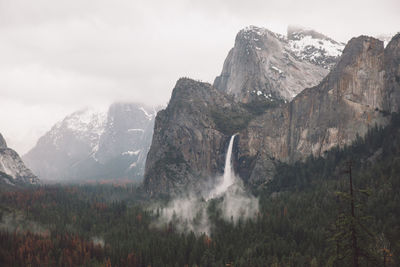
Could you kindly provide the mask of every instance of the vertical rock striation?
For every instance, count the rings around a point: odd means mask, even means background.
[[[323,156],[325,152],[334,147],[349,144],[359,136],[365,135],[370,127],[387,124],[389,119],[388,112],[393,111],[386,102],[388,89],[386,86],[388,82],[384,62],[395,58],[387,59],[382,42],[371,37],[361,36],[350,41],[346,47],[340,60],[330,73],[318,86],[306,89],[298,95],[288,104],[270,111],[252,121],[246,129],[240,133],[239,160],[242,164],[238,167],[244,179],[254,182],[260,182],[272,177],[274,159],[290,163],[304,159],[309,155]],[[248,170],[249,166],[254,166],[252,172]]]
[[[12,149],[8,148],[5,140],[0,133],[0,183],[5,183],[13,185],[16,184],[35,184],[39,181],[35,175],[33,174],[31,170],[27,168],[19,156],[17,152]]]
[[[346,46],[340,59],[332,68],[329,74],[316,86],[305,89],[294,97],[290,103],[269,106],[262,114],[254,111],[254,102],[247,93],[252,88],[259,90],[259,82],[243,83],[247,74],[252,73],[257,81],[264,79],[264,74],[259,72],[258,64],[248,65],[252,51],[246,51],[246,46],[239,39],[228,57],[224,68],[229,75],[223,75],[216,79],[215,84],[216,88],[206,84],[183,78],[177,82],[168,107],[157,115],[152,146],[147,159],[144,184],[147,191],[153,195],[162,193],[181,192],[188,186],[197,184],[201,181],[214,177],[222,172],[224,154],[231,134],[238,133],[234,146],[234,169],[246,183],[257,186],[272,178],[275,173],[276,162],[294,163],[311,155],[323,157],[325,152],[336,146],[341,147],[366,134],[369,128],[387,124],[390,119],[390,113],[398,110],[400,91],[399,67],[400,57],[400,35],[396,35],[385,49],[382,42],[371,37],[361,36],[350,40]],[[266,30],[265,35],[268,41],[268,49],[276,48],[278,52],[274,51],[267,55],[272,57],[281,50],[279,38]],[[281,97],[288,93],[281,83],[270,87]],[[257,42],[251,32],[252,42]],[[244,56],[234,55],[236,52]],[[265,37],[258,35],[260,39]]]
[[[230,51],[224,63],[221,75],[214,80],[214,87],[223,92],[234,95],[238,102],[248,103],[260,98],[270,101],[282,100],[289,101],[305,88],[315,86],[325,77],[329,70],[337,61],[344,46],[316,32],[290,29],[288,33],[288,37],[274,33],[266,29],[251,26],[242,30],[237,34],[234,47]]]

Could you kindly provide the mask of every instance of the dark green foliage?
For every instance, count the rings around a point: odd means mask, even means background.
[[[261,115],[267,111],[268,109],[278,107],[278,106],[283,104],[285,102],[282,100],[269,100],[262,96],[261,96],[248,103],[242,104],[244,108],[248,111],[254,116],[256,116]]]
[[[211,116],[213,119],[216,126],[217,130],[225,134],[230,136],[234,134],[247,127],[248,124],[252,118],[251,113],[245,110],[241,109],[234,107],[236,108],[227,108],[215,109],[211,110]]]
[[[371,217],[364,214],[365,210],[364,202],[360,196],[368,197],[370,195],[369,190],[353,190],[353,186],[349,186],[349,193],[345,192],[336,192],[338,205],[339,208],[333,231],[332,239],[331,239],[334,252],[330,259],[337,266],[366,266],[369,264],[378,265],[379,259],[379,255],[371,245],[375,244],[376,237],[367,225],[369,225]],[[351,184],[351,168],[350,166],[349,177],[349,184]]]
[[[57,242],[57,236],[77,236],[81,243],[89,244],[95,238],[103,239],[105,244],[100,251],[89,255],[91,264],[86,266],[106,265],[108,258],[113,266],[221,266],[288,266],[352,266],[348,252],[348,226],[352,220],[348,215],[348,175],[343,173],[348,160],[353,160],[353,174],[356,197],[357,232],[360,242],[361,251],[371,257],[360,261],[362,266],[400,266],[400,116],[394,115],[388,128],[372,128],[364,138],[358,138],[354,144],[343,149],[336,148],[326,153],[324,158],[309,158],[305,162],[292,165],[280,164],[275,178],[257,193],[260,200],[260,212],[254,219],[240,219],[237,223],[223,219],[218,206],[220,199],[211,200],[208,207],[208,215],[212,224],[210,235],[195,235],[191,232],[179,233],[175,222],[159,222],[160,210],[145,198],[140,188],[107,186],[39,186],[13,192],[0,193],[0,203],[2,220],[10,213],[21,214],[28,221],[35,222],[49,233],[48,239],[58,248],[54,251],[63,251],[62,243]],[[19,228],[19,232],[0,239],[0,263],[8,259],[10,244],[19,244],[19,240],[24,240],[24,228]],[[78,253],[73,259],[81,263]],[[336,255],[340,255],[340,262],[335,261]],[[339,241],[340,251],[335,250]],[[339,199],[337,192],[342,192]]]
[[[217,107],[213,108],[210,112],[212,118],[216,126],[217,130],[229,136],[234,134],[246,128],[248,124],[251,120],[257,116],[261,115],[271,108],[277,107],[283,103],[283,101],[277,100],[272,101],[264,98],[256,98],[252,102],[238,105],[233,107]]]
[[[0,171],[0,192],[2,188],[3,187],[7,187],[7,188],[10,186],[6,186],[10,184],[6,181],[12,182],[14,181],[13,177],[12,177],[9,175],[5,173]]]

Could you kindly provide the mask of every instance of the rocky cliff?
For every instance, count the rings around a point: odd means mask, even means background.
[[[38,183],[37,177],[33,174],[31,170],[26,167],[17,153],[12,149],[8,148],[5,140],[0,133],[0,183],[6,183],[11,185],[18,184],[34,184]]]
[[[167,109],[158,112],[155,122],[152,144],[147,157],[144,185],[150,194],[183,190],[190,183],[196,183],[209,177],[209,173],[222,173],[225,147],[229,141],[226,135],[219,130],[214,118],[219,114],[223,114],[223,109],[232,113],[234,109],[238,109],[237,114],[242,113],[239,107],[234,104],[233,98],[216,90],[209,84],[183,78],[176,83]],[[226,131],[234,130],[227,127]],[[220,124],[221,128],[226,127]]]
[[[237,94],[233,97],[220,89],[215,89],[210,85],[186,79],[179,80],[174,90],[169,104],[166,110],[159,112],[156,119],[153,141],[147,160],[145,176],[145,188],[152,194],[181,191],[186,186],[215,176],[222,171],[224,154],[231,134],[239,132],[234,148],[234,164],[235,170],[245,182],[255,185],[262,183],[273,177],[276,163],[281,161],[291,163],[305,158],[310,155],[323,156],[324,152],[335,146],[341,146],[351,143],[358,135],[363,136],[371,126],[387,124],[391,112],[398,109],[399,80],[399,34],[392,39],[385,50],[382,42],[374,38],[363,36],[352,39],[346,46],[340,59],[319,85],[304,90],[289,103],[261,107],[261,113],[253,101],[246,103],[237,102]]]
[[[136,103],[116,103],[110,106],[107,113],[101,112],[86,108],[73,113],[58,123],[38,141],[37,145],[23,157],[29,166],[44,180],[56,180],[61,181],[103,179],[118,179],[123,178],[141,180],[143,176],[145,159],[150,146],[154,123],[155,111]]]
[[[214,87],[229,94],[233,94],[238,102],[248,103],[261,98],[270,101],[282,100],[289,101],[305,88],[315,86],[325,77],[329,70],[337,61],[344,46],[323,35],[313,31],[296,28],[289,28],[287,37],[272,32],[266,29],[252,26],[242,30],[237,34],[234,47],[229,53],[224,63],[221,75],[214,80]]]
[[[385,90],[386,88],[385,95],[384,104],[384,109],[391,112],[395,112],[399,110],[400,104],[400,34],[396,34],[388,44],[385,49],[384,54],[384,64],[385,72],[384,76]]]
[[[357,135],[364,136],[369,128],[378,125],[384,125],[388,122],[390,109],[385,103],[388,89],[385,85],[387,81],[385,77],[385,61],[392,61],[396,58],[385,58],[383,43],[375,38],[361,36],[350,41],[346,47],[340,60],[332,71],[318,86],[306,89],[297,96],[288,104],[270,111],[252,121],[246,129],[240,133],[240,141],[238,147],[239,165],[237,169],[243,179],[256,183],[271,178],[274,170],[273,163],[276,160],[292,163],[301,160],[310,155],[323,156],[324,152],[335,146],[342,146],[355,140]],[[249,172],[249,165],[253,170]]]

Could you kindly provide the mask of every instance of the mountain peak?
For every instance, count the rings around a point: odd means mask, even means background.
[[[106,113],[95,109],[90,107],[86,107],[77,111],[76,111],[69,115],[61,121],[57,123],[55,127],[65,127],[73,131],[82,132],[86,132],[90,128],[102,128],[105,121]]]
[[[304,38],[305,36],[309,36],[314,39],[327,40],[335,44],[339,44],[340,43],[327,36],[310,28],[299,26],[289,25],[287,29],[287,38],[290,40],[298,40]]]
[[[272,101],[289,101],[305,88],[315,86],[326,76],[328,72],[336,63],[344,46],[321,34],[311,31],[299,33],[294,30],[290,31],[292,39],[288,39],[286,36],[278,34],[264,28],[253,26],[249,26],[239,31],[236,37],[234,46],[229,53],[226,59],[220,76],[215,78],[214,87],[221,91],[234,95],[237,101],[247,103],[255,100]],[[323,39],[317,39],[313,37],[320,37]]]
[[[345,45],[336,41],[314,30],[302,27],[296,26],[289,26],[287,32],[287,37],[289,48],[292,53],[297,59],[307,61],[311,63],[322,67],[326,69],[331,69],[335,64],[338,60],[341,55]]]
[[[152,135],[155,115],[156,111],[138,103],[121,102],[111,104],[107,112],[90,108],[84,108],[74,112],[52,127],[50,131],[40,138],[35,147],[23,157],[27,164],[44,180],[58,180],[66,179],[71,180],[124,178],[141,179],[144,167],[144,163]]]
[[[173,102],[175,98],[191,97],[192,96],[201,93],[202,90],[210,90],[211,85],[207,83],[188,78],[180,78],[176,83],[172,93],[171,99]]]
[[[390,38],[387,39],[389,40],[383,40],[379,38],[377,38],[384,42],[388,41],[388,45],[390,44],[392,46],[398,46],[400,42],[400,32],[399,32]]]
[[[240,38],[249,39],[249,37],[258,36],[266,36],[270,35],[276,38],[281,37],[279,38],[284,38],[284,36],[280,34],[274,32],[266,28],[251,25],[249,26],[248,26],[239,31],[236,37],[236,38]]]
[[[276,49],[279,49],[279,41],[285,41],[285,36],[273,32],[265,28],[254,26],[248,26],[237,33],[235,40],[235,47],[239,46],[240,47],[244,48],[247,55],[255,52],[264,50],[268,50],[272,53],[274,53]]]
[[[358,65],[359,58],[361,57],[365,58],[366,57],[378,58],[384,51],[383,42],[375,38],[367,36],[361,35],[362,36],[352,38],[347,44],[343,50],[343,55],[337,64],[332,74],[333,75],[339,72],[348,71],[344,69],[349,68],[349,66],[353,66]]]
[[[352,38],[345,47],[343,51],[343,54],[347,54],[347,55],[351,54],[355,56],[359,55],[358,54],[367,52],[372,49],[380,50],[379,51],[379,52],[383,52],[384,48],[383,43],[384,42],[374,37],[363,35],[360,36]],[[350,57],[345,57],[348,58],[352,58]]]

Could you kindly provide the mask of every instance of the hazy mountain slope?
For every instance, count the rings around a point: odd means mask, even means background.
[[[105,115],[89,108],[86,108],[75,112],[65,118],[53,126],[50,131],[39,139],[35,147],[30,150],[23,158],[39,177],[45,180],[59,180],[68,176],[69,168],[75,163],[86,159],[95,149],[104,128]]]
[[[6,141],[0,133],[0,183],[15,184],[34,184],[38,182],[37,177],[33,174],[31,170],[27,168],[17,153],[12,149],[7,147]]]
[[[27,163],[40,177],[46,180],[74,180],[128,178],[140,179],[143,174],[144,166],[143,161],[150,145],[154,121],[154,111],[141,105],[132,103],[116,103],[111,105],[107,113],[98,112],[90,109],[84,109],[73,113],[57,124],[38,141],[37,145],[24,156]]]

